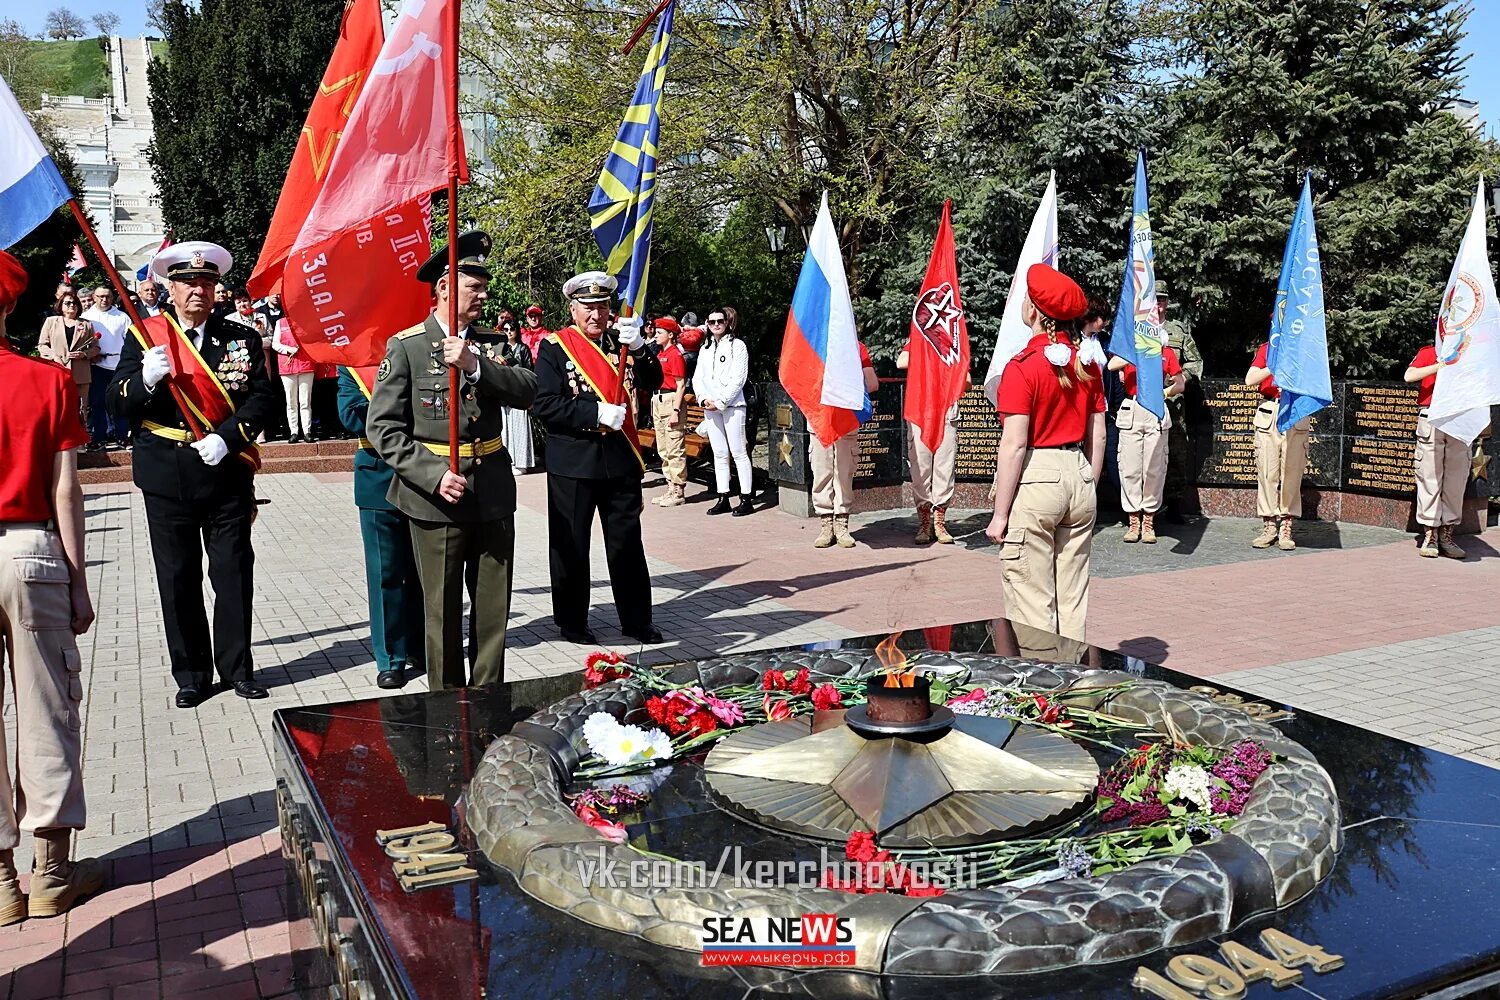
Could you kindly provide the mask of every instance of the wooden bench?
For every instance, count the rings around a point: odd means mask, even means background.
[[[689,393],[685,397],[687,404],[684,409],[684,443],[687,460],[691,462],[708,452],[710,447],[707,438],[691,431],[705,420],[702,406],[698,405],[693,394]],[[643,447],[655,449],[655,435],[654,426],[638,430],[638,439]]]

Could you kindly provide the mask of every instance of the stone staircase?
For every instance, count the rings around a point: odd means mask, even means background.
[[[294,472],[314,473],[325,472],[350,472],[353,468],[353,456],[359,444],[355,439],[325,440],[309,443],[290,444],[273,442],[262,446],[262,461],[261,475]],[[96,453],[82,452],[79,457],[80,479],[83,484],[116,483],[130,482],[132,478],[131,451],[108,451]]]

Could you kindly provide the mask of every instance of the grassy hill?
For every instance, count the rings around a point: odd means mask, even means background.
[[[35,75],[36,88],[43,92],[55,95],[79,95],[91,98],[101,98],[110,92],[109,66],[103,38],[97,37],[78,40],[60,41],[30,41],[26,43],[31,49],[29,67]]]

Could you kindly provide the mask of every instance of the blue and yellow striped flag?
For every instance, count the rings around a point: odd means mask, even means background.
[[[589,202],[591,226],[610,275],[625,275],[621,285],[621,302],[637,315],[643,315],[649,270],[654,198],[656,188],[660,101],[664,85],[675,5],[675,0],[662,13],[631,104],[626,113]]]

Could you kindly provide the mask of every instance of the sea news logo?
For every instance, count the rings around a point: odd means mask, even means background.
[[[766,965],[797,966],[851,966],[855,964],[854,919],[830,914],[806,914],[792,917],[710,917],[702,920],[703,966]]]

